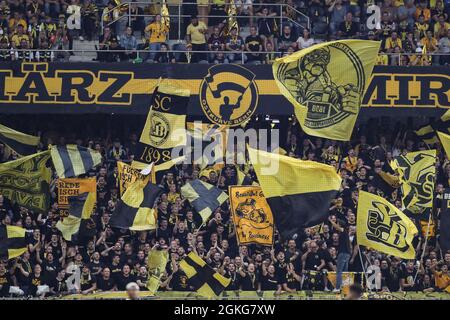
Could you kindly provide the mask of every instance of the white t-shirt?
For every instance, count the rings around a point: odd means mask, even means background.
[[[312,38],[310,38],[306,40],[302,37],[300,37],[297,39],[298,47],[301,49],[307,48],[313,45],[314,43],[314,39]]]

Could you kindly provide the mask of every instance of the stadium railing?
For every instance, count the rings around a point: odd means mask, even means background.
[[[264,6],[269,7],[278,7],[280,15],[265,17],[268,19],[273,19],[278,24],[279,30],[282,30],[284,24],[288,22],[300,28],[301,31],[304,27],[310,29],[310,19],[309,17],[292,6],[288,4],[280,3],[264,3]],[[101,31],[106,26],[110,26],[115,23],[125,19],[130,26],[132,18],[141,17],[145,18],[148,17],[155,17],[157,14],[135,14],[131,13],[131,4],[139,6],[147,6],[150,4],[159,5],[159,2],[150,2],[124,2],[112,9],[113,11],[118,10],[124,13],[112,21],[105,23],[102,14],[101,21]],[[191,15],[183,14],[182,10],[182,6],[197,5],[197,2],[183,2],[179,4],[168,4],[169,8],[175,7],[177,12],[176,14],[171,14],[169,9],[169,13],[168,17],[171,18],[171,27],[175,24],[177,28],[177,39],[181,39],[183,33],[182,28],[184,24],[184,18],[191,18]],[[292,10],[298,17],[301,17],[302,22],[292,19],[284,14],[283,15],[284,9]],[[200,19],[205,18],[220,18],[227,19],[227,15],[199,15],[196,16]],[[262,17],[255,15],[234,15],[235,18],[240,19],[256,19]]]
[[[119,50],[113,49],[109,50],[89,49],[11,49],[11,53],[20,52],[34,52],[32,53],[41,52],[53,52],[54,57],[58,55],[59,52],[70,56],[70,52],[78,56],[90,53],[106,53],[110,52],[121,53],[136,53],[137,58],[144,58],[151,53],[157,53],[162,51],[145,49],[127,50]],[[246,55],[253,53],[258,53],[263,56],[267,54],[274,54],[279,57],[283,55],[285,52],[273,51],[269,52],[265,51],[257,52],[241,51],[243,52],[223,51],[203,51],[181,50],[167,50],[166,52],[175,54],[174,56],[187,53],[192,54],[225,54],[223,55],[233,54],[241,57],[239,59],[235,59],[234,62],[246,63]],[[415,56],[420,58],[418,59],[423,59],[428,58],[430,61],[430,65],[440,65],[436,60],[442,56],[450,56],[450,53],[427,53],[426,57],[421,53],[382,53],[389,58],[388,65],[402,66],[402,56]],[[391,64],[392,60],[396,63]],[[58,60],[56,58],[52,61]],[[142,61],[146,63],[146,60]],[[200,62],[205,64],[206,62]]]

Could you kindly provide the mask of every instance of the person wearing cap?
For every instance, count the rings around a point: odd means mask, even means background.
[[[138,300],[140,299],[139,294],[140,291],[139,286],[136,282],[131,282],[127,284],[126,288],[127,296],[128,296],[127,300]]]

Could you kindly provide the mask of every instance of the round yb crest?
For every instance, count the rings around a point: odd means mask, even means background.
[[[170,131],[170,123],[162,113],[153,110],[151,120],[151,126],[150,130],[149,139],[154,145],[154,146],[158,146],[164,144],[167,139],[168,139]]]
[[[200,102],[203,111],[210,121],[219,125],[236,126],[246,122],[252,116],[256,109],[258,101],[258,90],[255,81],[255,75],[250,71],[242,66],[229,64],[217,65],[210,68],[208,73],[202,81],[199,94]]]

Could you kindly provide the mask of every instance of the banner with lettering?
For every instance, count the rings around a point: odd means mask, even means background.
[[[271,246],[273,244],[274,222],[272,212],[259,186],[229,186],[229,194],[231,210],[234,224],[236,229],[236,234],[240,245],[253,243]]]
[[[96,189],[97,187],[96,182],[96,178],[66,178],[64,179],[58,179],[57,184],[57,201],[60,214],[62,217],[68,216],[68,212],[69,206],[68,197],[77,196],[83,193],[88,192],[94,192],[96,196]]]
[[[117,163],[119,178],[119,183],[120,195],[123,195],[129,185],[134,182],[138,179],[140,179],[144,180],[146,176],[141,174],[140,173],[141,170],[134,168],[130,165],[120,161],[117,162]]]
[[[219,65],[197,64],[143,64],[139,65],[128,63],[107,64],[103,63],[81,63],[9,62],[0,64],[0,113],[86,113],[147,114],[149,107],[152,93],[160,77],[167,79],[176,87],[189,90],[191,95],[187,111],[188,115],[201,116],[213,123],[221,125],[238,126],[247,121],[253,115],[293,115],[293,106],[280,93],[273,77],[271,65],[243,65],[225,64]],[[409,115],[433,115],[442,112],[441,108],[450,108],[450,77],[446,68],[432,66],[413,67],[376,66],[374,70],[363,99],[361,116],[383,114],[395,110],[397,115],[407,111]]]

